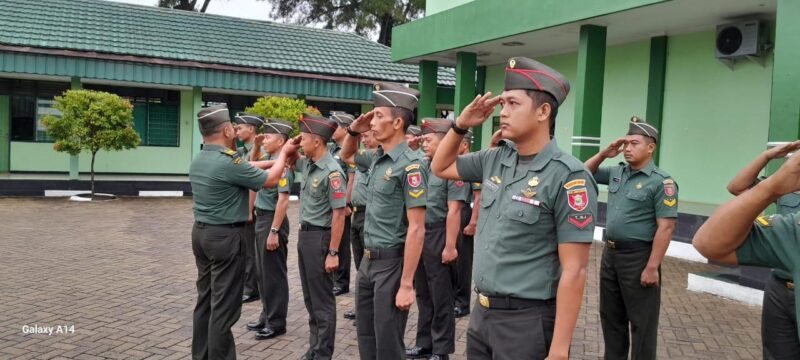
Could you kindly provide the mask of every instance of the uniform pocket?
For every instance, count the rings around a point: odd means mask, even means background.
[[[510,220],[521,222],[528,225],[534,224],[538,222],[541,209],[539,206],[521,203],[516,201],[513,201],[506,210],[505,213],[506,217]]]
[[[616,193],[620,188],[621,187],[621,183],[617,178],[616,182],[615,179],[613,179],[609,182],[608,187],[608,192],[612,193]]]
[[[629,191],[626,196],[628,198],[632,200],[639,201],[644,201],[648,199],[647,193],[646,193],[642,191]]]
[[[780,197],[777,201],[777,206],[783,207],[796,208],[800,206],[800,195],[795,193],[791,193]]]

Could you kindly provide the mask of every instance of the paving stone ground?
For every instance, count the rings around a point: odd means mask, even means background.
[[[73,359],[187,359],[190,353],[192,312],[196,296],[194,284],[196,273],[190,242],[192,216],[190,199],[149,199],[127,198],[105,203],[76,203],[61,199],[3,198],[0,205],[0,359],[68,358]],[[710,265],[668,259],[664,264],[662,302],[658,351],[660,359],[761,359],[760,332],[760,309],[710,295],[686,291],[687,273],[712,270]],[[289,261],[291,298],[287,334],[274,340],[256,341],[243,325],[257,317],[260,302],[244,304],[241,320],[234,327],[239,359],[298,359],[307,347],[307,316],[303,303],[296,263],[297,203],[293,202],[290,208],[291,232]],[[596,359],[602,357],[603,345],[598,312],[598,270],[601,245],[594,244],[592,252],[588,284],[571,352],[574,359]],[[335,359],[357,359],[356,331],[352,323],[341,318],[341,314],[353,306],[353,291],[337,299],[338,318]],[[464,359],[467,318],[458,320],[455,359]],[[24,325],[62,326],[63,334],[27,334],[22,331]],[[413,343],[417,310],[412,309],[406,334],[407,344]]]

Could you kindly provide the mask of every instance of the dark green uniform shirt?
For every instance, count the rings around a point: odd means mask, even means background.
[[[340,157],[341,147],[336,142],[332,142],[327,144],[327,148],[333,157],[340,166],[343,171],[348,174],[354,173],[356,169],[356,165],[349,165],[343,161]]]
[[[607,239],[618,241],[639,241],[652,242],[657,229],[656,218],[678,218],[678,189],[677,184],[667,173],[660,169],[651,161],[644,168],[633,171],[630,166],[623,163],[610,167],[602,167],[593,175],[598,184],[608,185],[608,197],[605,234]]]
[[[342,208],[346,206],[346,193],[347,179],[340,167],[329,153],[325,153],[318,161],[314,162],[307,158],[299,159],[296,165],[298,171],[302,171],[303,179],[300,197],[301,206],[300,213],[300,223],[322,227],[331,227],[332,221],[332,209]]]
[[[389,248],[404,244],[407,229],[405,209],[426,206],[427,192],[427,174],[422,168],[422,162],[418,152],[412,151],[408,146],[406,142],[402,142],[387,153],[381,148],[374,150],[359,150],[355,156],[355,164],[359,167],[369,168],[369,175],[367,185],[367,203],[364,230],[364,245],[368,248]]]
[[[277,202],[279,193],[290,193],[292,184],[294,183],[294,172],[287,169],[283,169],[283,173],[276,187],[264,188],[258,191],[258,193],[255,204],[255,207],[262,210],[272,211],[276,211]],[[278,157],[265,154],[260,160],[273,160]]]
[[[189,173],[194,203],[193,209],[195,221],[211,224],[226,224],[247,221],[249,197],[248,190],[256,191],[262,188],[268,176],[268,172],[259,169],[252,166],[235,151],[218,145],[204,145],[203,149],[192,162]]]
[[[351,195],[351,204],[354,206],[362,207],[366,206],[367,196],[367,186],[369,174],[369,168],[359,168],[355,171],[355,177]]]
[[[426,224],[431,224],[443,222],[447,219],[448,207],[448,201],[458,201],[467,202],[471,197],[471,187],[463,181],[444,180],[434,175],[430,169],[430,163],[426,161],[424,165],[425,171],[428,172],[428,191],[426,207]]]
[[[250,153],[254,145],[253,143],[246,143],[248,144],[243,144],[244,146],[237,148],[237,151],[240,157],[241,157],[245,160],[249,160]]]
[[[514,144],[504,140],[495,148],[459,156],[457,162],[458,173],[464,181],[481,182],[481,199],[474,254],[473,278],[479,291],[484,294],[515,297],[527,299],[551,299],[555,297],[561,271],[557,248],[561,243],[589,243],[593,242],[594,224],[597,208],[597,186],[592,176],[580,161],[559,149],[554,139],[521,171],[517,170],[518,153]]]

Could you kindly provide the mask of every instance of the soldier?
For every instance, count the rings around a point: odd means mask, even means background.
[[[558,72],[534,60],[516,57],[510,59],[506,68],[505,91],[499,96],[491,98],[491,93],[476,97],[461,113],[452,129],[441,142],[432,163],[433,173],[442,178],[482,183],[481,206],[478,222],[473,274],[479,301],[472,311],[467,336],[467,356],[471,359],[566,359],[581,304],[586,277],[590,247],[593,240],[597,187],[592,177],[580,161],[560,150],[552,137],[557,109],[569,92],[569,83]],[[457,157],[458,147],[468,128],[479,125],[491,115],[498,104],[502,105],[500,127],[504,140],[497,147]]]
[[[252,166],[235,152],[236,131],[231,123],[227,108],[222,105],[203,109],[198,114],[198,122],[204,145],[202,151],[195,158],[190,167],[190,180],[193,192],[193,210],[195,222],[192,231],[192,247],[198,271],[197,287],[198,297],[193,317],[192,359],[236,359],[235,344],[231,328],[241,315],[245,243],[244,226],[248,219],[248,189],[253,190],[275,186],[279,180],[282,171],[263,171]],[[272,164],[279,170],[285,166],[287,156],[284,151]]]
[[[261,294],[262,311],[258,320],[246,324],[249,330],[256,331],[255,340],[269,339],[285,334],[289,297],[287,267],[289,224],[287,212],[291,187],[294,182],[294,173],[285,168],[277,187],[261,189],[258,193],[255,203],[255,215],[256,245],[255,254],[259,293]],[[275,160],[294,129],[292,123],[284,120],[270,119],[264,125],[263,148],[266,152],[262,155],[261,146],[255,146],[251,154],[251,160]]]
[[[365,211],[367,196],[367,185],[369,174],[369,168],[365,167],[359,167],[356,172],[351,194],[351,206],[352,210],[351,229],[351,233],[350,237],[355,266],[357,271],[360,267],[364,250],[363,232],[364,228]],[[360,140],[365,149],[374,149],[378,147],[370,130],[360,135]],[[345,318],[351,320],[356,320],[356,315],[354,310],[349,310],[344,313]]]
[[[255,267],[255,226],[253,220],[253,209],[256,196],[256,192],[249,192],[249,219],[245,227],[246,250],[244,276],[245,276],[242,301],[244,303],[252,302],[259,299],[259,290],[257,286],[258,282]],[[249,154],[253,148],[255,138],[258,130],[264,124],[264,118],[256,114],[238,112],[235,116],[234,120],[237,137],[244,145],[237,149],[239,156],[243,159],[250,159]]]
[[[800,342],[797,335],[798,331],[795,313],[795,297],[793,292],[794,284],[791,274],[781,269],[773,269],[772,274],[766,285],[764,290],[762,314],[762,335],[763,359],[800,359]],[[728,191],[734,195],[739,195],[762,180],[758,175],[770,160],[782,158],[800,148],[800,142],[794,142],[771,148],[765,151],[738,173],[728,186]],[[791,192],[778,198],[776,202],[776,213],[780,215],[788,215],[800,211],[800,192]]]
[[[693,245],[702,255],[713,261],[733,265],[748,265],[768,267],[787,271],[794,280],[800,277],[800,212],[782,215],[761,216],[762,211],[783,196],[800,190],[800,152],[796,151],[775,173],[733,199],[719,206],[696,233],[693,239]],[[796,316],[800,302],[794,302],[794,311],[788,316]],[[796,299],[800,288],[795,286],[793,292]],[[800,333],[795,333],[796,338]],[[800,146],[797,142],[794,146]]]
[[[416,346],[406,350],[406,357],[411,358],[425,358],[435,360],[447,359],[454,351],[455,326],[453,288],[454,269],[453,264],[459,256],[456,247],[462,227],[461,223],[462,211],[471,191],[470,187],[461,180],[444,180],[428,173],[428,190],[425,221],[425,237],[422,254],[416,274],[415,280],[419,313],[417,327]],[[433,157],[442,138],[451,128],[452,120],[442,119],[425,119],[422,124],[423,148],[427,158]],[[424,166],[426,172],[430,172],[427,162]]]
[[[355,171],[355,165],[349,165],[342,161],[340,157],[341,145],[346,135],[346,129],[354,119],[352,115],[342,112],[335,112],[329,117],[338,124],[338,126],[330,139],[334,140],[328,144],[328,149],[334,158],[347,175],[347,181],[346,185],[348,206],[346,210],[344,233],[339,250],[340,267],[334,274],[334,282],[333,291],[336,296],[342,295],[349,292],[350,282],[350,263],[351,259],[350,240],[351,216],[350,201],[351,193],[354,181]]]
[[[427,182],[427,176],[422,170],[421,158],[418,153],[410,149],[405,140],[406,128],[414,123],[414,110],[419,100],[419,92],[400,85],[380,83],[375,86],[374,99],[375,109],[361,116],[351,124],[342,151],[342,157],[346,162],[370,169],[364,230],[364,256],[357,278],[356,298],[357,330],[360,359],[405,359],[403,336],[409,309],[415,298],[413,282],[423,244]],[[371,130],[380,147],[376,150],[357,151],[357,135]]]
[[[424,157],[424,152],[421,150],[419,138],[423,135],[420,127],[415,125],[411,125],[406,131],[406,141],[408,145],[412,150],[420,153],[420,155]]]
[[[632,117],[626,137],[619,139],[585,162],[597,182],[608,186],[607,218],[604,239],[605,245],[601,261],[600,278],[600,315],[604,338],[606,359],[627,359],[629,352],[632,359],[656,359],[657,335],[660,304],[660,267],[672,236],[678,214],[678,185],[666,172],[655,166],[653,159],[659,137],[657,129],[636,117]],[[625,161],[611,167],[599,167],[604,160],[615,157],[623,152]]]
[[[336,122],[324,117],[304,114],[300,122],[301,137],[291,140],[301,145],[306,156],[297,161],[296,168],[302,173],[300,221],[301,225],[298,240],[298,264],[304,300],[309,316],[309,348],[302,359],[331,359],[333,354],[336,324],[336,308],[335,297],[332,291],[333,282],[332,273],[339,267],[338,249],[343,234],[346,202],[346,176],[327,149],[326,144],[337,127]]]
[[[472,291],[472,268],[474,245],[474,237],[477,226],[480,204],[480,195],[481,191],[479,182],[469,183],[472,191],[466,205],[462,210],[462,232],[457,245],[457,250],[459,255],[456,264],[456,274],[453,287],[455,296],[454,303],[454,314],[455,318],[460,318],[470,314],[470,303]],[[473,134],[470,130],[464,137],[459,148],[459,155],[463,155],[468,154],[472,143]]]

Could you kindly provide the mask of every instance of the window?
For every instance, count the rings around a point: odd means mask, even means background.
[[[179,146],[180,128],[180,115],[179,92],[169,90],[110,86],[87,84],[84,88],[114,93],[130,101],[133,106],[134,126],[141,139],[141,146],[166,146],[175,147]]]
[[[11,129],[11,141],[28,141],[47,142],[52,141],[47,135],[45,126],[40,120],[47,115],[60,115],[58,111],[52,107],[54,97],[60,95],[70,87],[67,83],[0,78],[0,94],[10,95]]]

